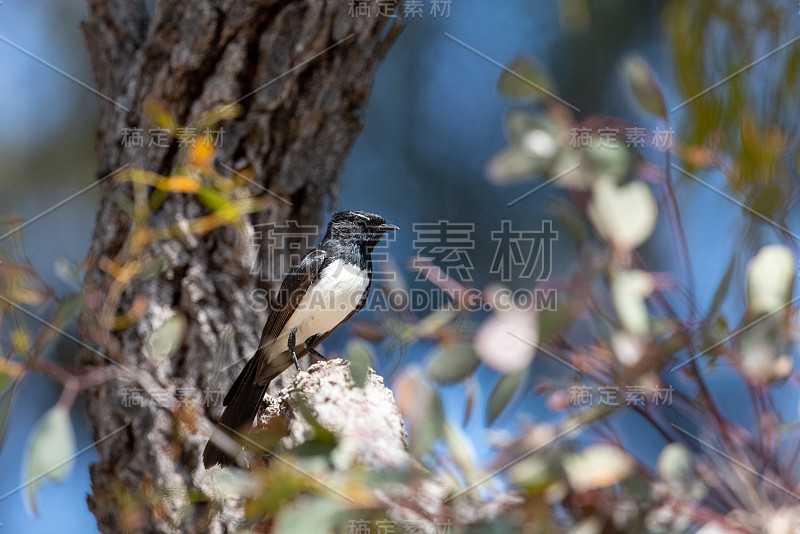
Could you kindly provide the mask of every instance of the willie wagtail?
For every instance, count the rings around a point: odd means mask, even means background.
[[[284,278],[279,291],[273,301],[255,354],[247,363],[224,398],[224,409],[215,432],[224,432],[230,435],[250,428],[270,382],[293,363],[299,369],[297,358],[309,353],[322,358],[315,348],[343,323],[364,306],[370,289],[372,274],[372,251],[385,232],[398,229],[378,215],[361,211],[342,211],[333,214],[325,235],[319,246],[307,254]],[[214,444],[211,438],[203,451],[203,463],[207,469],[215,464],[230,465],[235,459]]]

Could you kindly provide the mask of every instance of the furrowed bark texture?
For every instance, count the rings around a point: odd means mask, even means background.
[[[268,209],[251,217],[251,224],[286,223],[320,225],[325,208],[335,204],[341,167],[362,126],[361,111],[365,108],[376,68],[401,28],[390,18],[374,16],[352,17],[344,0],[260,1],[161,0],[151,13],[142,1],[89,0],[89,18],[84,28],[100,94],[101,118],[97,143],[99,179],[124,166],[168,175],[177,166],[179,151],[175,140],[167,148],[150,141],[143,105],[149,99],[160,102],[183,125],[189,125],[214,106],[238,101],[244,108],[241,117],[226,122],[217,158],[219,172],[230,177],[229,169],[253,168],[253,195],[267,188],[290,202],[275,200]],[[170,398],[192,397],[202,406],[205,391],[225,390],[243,365],[229,365],[253,354],[265,316],[252,308],[251,291],[275,281],[251,274],[251,264],[244,259],[235,230],[224,226],[202,237],[174,239],[151,245],[148,252],[166,259],[165,269],[152,279],[136,282],[126,291],[118,314],[124,312],[137,296],[145,296],[150,303],[142,320],[110,337],[127,368],[147,371]],[[100,460],[91,468],[92,491],[88,501],[102,532],[234,532],[241,512],[233,507],[215,515],[187,505],[187,494],[206,436],[181,430],[171,413],[155,405],[127,406],[121,400],[134,385],[120,379],[106,384],[88,394],[87,409]],[[120,192],[131,195],[131,186],[108,178],[101,185],[101,203],[86,278],[88,310],[101,307],[110,279],[101,268],[103,258],[113,257],[122,246],[132,223],[113,197]],[[185,315],[188,326],[183,344],[167,361],[149,362],[144,349],[154,330],[177,311]],[[153,216],[155,225],[190,219],[207,213],[191,195],[171,195]],[[143,145],[122,142],[131,128],[144,131]],[[82,357],[84,363],[108,366],[108,362],[88,351]],[[205,410],[213,420],[221,409],[212,406]],[[96,338],[84,333],[86,341],[99,347]],[[281,271],[265,263],[266,272]],[[289,255],[274,254],[282,263]]]

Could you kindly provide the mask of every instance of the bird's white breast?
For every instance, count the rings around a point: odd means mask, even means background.
[[[310,337],[317,334],[323,334],[333,329],[355,310],[369,284],[369,278],[366,271],[340,260],[335,260],[320,273],[320,278],[308,289],[282,331],[280,342],[288,338],[288,332],[297,327],[296,342],[299,347]]]

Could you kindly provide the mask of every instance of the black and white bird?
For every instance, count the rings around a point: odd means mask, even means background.
[[[322,358],[315,348],[343,323],[364,306],[369,293],[372,277],[372,251],[384,234],[398,228],[377,215],[362,211],[342,211],[333,214],[325,235],[318,247],[307,254],[283,279],[279,292],[273,300],[258,348],[241,372],[224,399],[225,408],[219,420],[216,432],[223,432],[233,437],[236,433],[248,430],[251,426],[270,382],[293,364],[300,370],[297,359],[309,353]],[[206,468],[217,464],[230,465],[236,459],[213,443],[213,436],[203,451],[203,462]]]

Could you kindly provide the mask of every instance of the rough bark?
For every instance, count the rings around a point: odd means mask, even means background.
[[[179,152],[175,141],[168,148],[149,144],[146,134],[144,146],[122,146],[127,128],[151,129],[142,109],[148,98],[162,103],[181,124],[188,125],[216,105],[240,101],[244,111],[240,118],[223,123],[225,133],[216,161],[234,169],[252,168],[255,181],[291,203],[275,200],[268,209],[251,217],[252,224],[276,223],[321,224],[325,208],[335,204],[341,166],[362,127],[362,115],[377,66],[399,30],[397,19],[374,16],[351,17],[343,0],[193,1],[161,0],[150,14],[143,1],[89,0],[89,18],[84,27],[100,93],[101,119],[97,142],[98,178],[126,165],[166,175],[176,167]],[[251,266],[242,256],[236,232],[228,226],[197,238],[176,239],[152,245],[148,253],[166,258],[166,268],[154,278],[134,283],[125,293],[122,309],[140,295],[150,301],[146,315],[133,326],[111,335],[124,366],[145,371],[172,400],[191,391],[202,407],[203,391],[228,387],[241,366],[225,366],[253,354],[265,315],[252,309],[250,295],[257,286],[275,282],[251,274]],[[184,507],[206,435],[178,430],[173,414],[157,405],[122,406],[123,389],[136,386],[121,379],[104,385],[88,394],[87,411],[100,459],[91,469],[92,491],[88,501],[102,532],[234,532],[238,515],[235,509],[214,515],[207,526],[201,509]],[[115,203],[113,195],[130,186],[106,179],[101,185],[101,201],[86,278],[88,314],[101,306],[109,281],[99,262],[118,253],[130,227],[130,219]],[[167,361],[149,362],[143,349],[154,330],[176,311],[186,315],[188,327],[183,345]],[[171,195],[154,216],[157,225],[203,215],[203,208],[189,195]],[[82,361],[105,366],[108,362],[87,351]],[[214,419],[220,407],[210,407],[207,414]],[[281,271],[273,265],[263,266],[267,273]],[[127,423],[125,430],[103,439]],[[97,337],[87,336],[85,340],[96,345]]]

